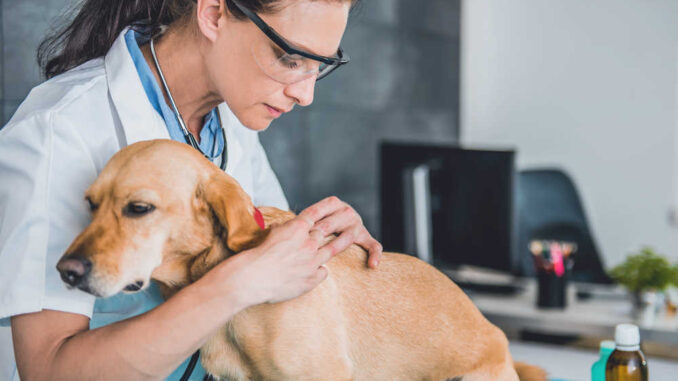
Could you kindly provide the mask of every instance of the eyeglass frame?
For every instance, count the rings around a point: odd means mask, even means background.
[[[342,48],[340,46],[338,49],[336,58],[322,56],[310,53],[294,48],[290,44],[262,19],[254,12],[245,7],[236,0],[231,0],[236,7],[246,16],[272,41],[281,49],[286,53],[291,55],[294,54],[330,65],[332,68],[321,76],[318,76],[316,80],[322,79],[341,66],[350,62],[350,57],[344,53]]]

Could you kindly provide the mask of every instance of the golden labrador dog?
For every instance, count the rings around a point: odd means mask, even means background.
[[[227,380],[465,380],[546,380],[544,372],[539,368],[513,362],[504,333],[485,319],[467,296],[446,276],[428,264],[409,255],[385,253],[378,269],[366,268],[366,251],[354,245],[335,256],[326,264],[330,274],[321,284],[306,294],[288,301],[251,307],[237,314],[201,348],[203,367],[217,378]],[[86,259],[91,266],[77,287],[98,296],[110,296],[123,290],[136,291],[155,279],[167,298],[199,278],[217,264],[239,251],[256,246],[267,235],[253,219],[254,207],[251,200],[235,180],[223,172],[188,145],[167,140],[138,142],[123,149],[112,158],[87,192],[87,199],[97,207],[90,225],[75,239],[57,266],[62,272],[77,259]],[[267,228],[295,217],[290,212],[261,207]]]

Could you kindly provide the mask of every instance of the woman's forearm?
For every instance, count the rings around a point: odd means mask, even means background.
[[[182,290],[169,300],[145,314],[75,336],[65,342],[55,359],[55,372],[70,379],[72,369],[83,367],[80,376],[92,376],[99,379],[103,376],[112,379],[164,379],[191,354],[206,342],[208,338],[232,316],[240,309],[226,296],[216,294],[198,282]],[[90,357],[90,361],[82,360]]]
[[[244,307],[232,293],[217,292],[206,282],[198,281],[182,290],[166,302],[147,313],[93,330],[82,331],[45,348],[45,352],[30,350],[34,358],[20,360],[17,355],[17,363],[22,379],[97,379],[127,380],[140,379],[163,379],[204,343],[220,327]],[[35,335],[36,331],[22,329],[20,322],[17,327],[13,318],[13,332],[19,331],[21,337],[25,332],[27,340]],[[16,347],[21,353],[21,343]],[[15,336],[15,342],[23,339]]]

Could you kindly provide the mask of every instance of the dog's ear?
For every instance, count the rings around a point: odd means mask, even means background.
[[[226,244],[231,251],[238,252],[254,247],[265,238],[266,232],[257,223],[255,219],[255,208],[250,198],[235,179],[220,171],[211,175],[202,187],[202,191],[204,199],[216,217],[217,221],[226,231]]]

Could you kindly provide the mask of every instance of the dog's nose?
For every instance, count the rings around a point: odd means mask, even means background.
[[[90,261],[81,257],[64,257],[58,262],[57,267],[63,281],[72,286],[78,286],[87,276],[90,272],[92,265]]]

